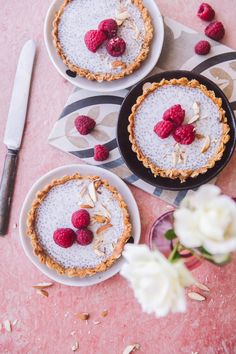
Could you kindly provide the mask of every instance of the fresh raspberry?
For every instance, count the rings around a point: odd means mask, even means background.
[[[94,148],[94,159],[97,161],[103,161],[107,159],[109,155],[109,151],[105,146],[101,145],[96,145]]]
[[[88,245],[92,242],[93,238],[93,234],[91,230],[87,229],[80,229],[76,231],[77,242],[81,245],[83,246]]]
[[[87,116],[83,115],[79,116],[75,119],[75,126],[78,131],[81,135],[86,135],[90,133],[94,128],[96,124],[96,123],[93,119]]]
[[[98,28],[99,30],[104,32],[107,37],[107,38],[111,38],[116,36],[117,34],[118,27],[117,22],[113,19],[107,19],[101,22],[100,23]]]
[[[71,221],[74,227],[77,228],[83,228],[88,226],[90,222],[90,216],[87,210],[81,209],[81,210],[74,212],[72,215]]]
[[[106,47],[106,48],[108,52],[111,56],[116,57],[120,56],[124,53],[126,48],[126,44],[124,40],[123,39],[119,37],[114,37],[116,38],[112,38],[107,42]]]
[[[205,55],[209,53],[211,46],[209,42],[204,40],[202,40],[198,42],[195,46],[195,53],[199,55]]]
[[[187,124],[177,127],[176,129],[173,133],[173,136],[176,141],[181,144],[188,145],[190,144],[194,141],[195,137],[195,129],[193,125],[191,124]]]
[[[171,133],[173,131],[174,127],[173,123],[169,121],[161,121],[157,123],[154,128],[154,131],[160,138],[164,139],[168,137]]]
[[[199,8],[197,14],[198,17],[205,21],[210,21],[214,18],[215,14],[215,12],[213,8],[208,4],[206,3],[202,3]]]
[[[74,242],[76,235],[74,231],[72,229],[68,228],[60,228],[56,230],[53,235],[54,242],[59,246],[65,248],[71,247]]]
[[[183,109],[182,108],[180,104],[176,104],[178,105],[174,105],[165,111],[163,115],[163,120],[172,122],[175,126],[178,126],[182,124],[185,116],[185,110]]]
[[[84,40],[87,47],[90,51],[95,53],[102,43],[106,40],[106,36],[105,33],[99,30],[89,30],[85,35]]]
[[[205,35],[212,39],[217,40],[215,41],[220,41],[223,37],[225,35],[225,31],[224,27],[222,23],[217,21],[215,21],[211,23],[205,28]]]

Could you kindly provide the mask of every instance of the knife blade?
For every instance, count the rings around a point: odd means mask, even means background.
[[[22,48],[20,55],[15,76],[12,94],[3,142],[6,146],[7,150],[0,186],[0,235],[3,236],[7,233],[9,220],[10,209],[13,192],[17,166],[17,156],[21,145],[27,112],[28,101],[32,74],[34,61],[36,50],[36,46],[34,40],[28,40]]]

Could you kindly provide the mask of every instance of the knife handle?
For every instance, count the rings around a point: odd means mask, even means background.
[[[12,150],[8,150],[5,159],[3,171],[1,180],[0,189],[0,236],[3,236],[7,234],[9,221],[11,203],[14,189],[15,178],[16,174],[17,166],[17,157],[18,151]]]

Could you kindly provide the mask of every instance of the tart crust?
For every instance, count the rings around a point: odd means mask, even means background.
[[[132,0],[132,2],[139,10],[142,16],[144,22],[145,30],[145,37],[140,52],[136,58],[129,66],[125,66],[122,71],[116,74],[108,73],[94,73],[86,69],[79,67],[74,64],[70,62],[70,60],[63,51],[60,42],[58,34],[58,29],[61,17],[63,13],[65,8],[72,0],[65,0],[57,13],[53,22],[53,29],[52,33],[54,45],[58,54],[61,58],[64,64],[72,71],[79,75],[79,76],[87,78],[89,80],[95,80],[100,82],[105,81],[111,81],[115,80],[120,79],[131,74],[140,67],[141,63],[147,58],[150,48],[150,46],[153,36],[153,28],[152,21],[147,9],[144,6],[142,0]]]
[[[222,107],[222,102],[221,98],[217,98],[214,92],[209,90],[205,86],[201,84],[195,79],[190,81],[184,77],[179,79],[166,80],[164,79],[159,82],[151,84],[146,90],[145,88],[143,95],[138,97],[135,104],[132,108],[131,113],[128,119],[129,121],[128,129],[129,135],[129,139],[132,145],[132,149],[137,155],[138,160],[141,161],[146,168],[150,168],[155,177],[157,176],[166,177],[173,179],[179,178],[181,182],[185,182],[187,178],[191,177],[194,178],[201,174],[206,173],[208,169],[214,167],[215,163],[221,159],[225,149],[225,144],[229,141],[230,137],[229,134],[230,128],[227,123],[227,119],[225,115],[225,112]],[[220,144],[215,156],[212,157],[205,166],[194,170],[174,169],[163,169],[159,167],[155,164],[151,162],[147,155],[146,157],[139,147],[136,142],[134,129],[135,125],[135,117],[137,110],[142,103],[149,94],[161,87],[167,85],[179,85],[194,88],[198,88],[218,106],[219,113],[220,117],[220,122],[222,125],[222,134]]]
[[[80,277],[91,276],[99,272],[103,272],[112,266],[115,261],[121,256],[124,247],[131,236],[132,227],[131,224],[127,206],[122,197],[118,192],[115,187],[110,186],[107,180],[104,180],[97,176],[82,176],[78,173],[71,176],[65,176],[60,179],[54,180],[43,189],[37,193],[36,198],[33,202],[27,218],[27,234],[30,238],[34,253],[39,259],[41,263],[46,264],[50,268],[57,271],[58,274],[65,275],[69,277]],[[104,261],[95,267],[87,268],[67,268],[62,266],[51,257],[47,253],[42,246],[35,229],[35,225],[38,208],[51,189],[56,186],[67,182],[71,180],[80,180],[84,178],[92,180],[90,181],[100,180],[102,185],[110,191],[115,199],[118,201],[123,213],[124,230],[117,243],[112,254]]]

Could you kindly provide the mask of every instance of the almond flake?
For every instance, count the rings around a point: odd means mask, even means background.
[[[95,222],[102,223],[107,223],[108,221],[109,220],[105,217],[101,215],[97,214],[93,216],[92,219],[93,220],[95,220]]]
[[[84,312],[82,313],[78,313],[76,316],[77,318],[84,321],[84,320],[88,320],[90,316],[89,313]]]
[[[209,292],[210,290],[207,286],[201,283],[197,283],[199,282],[195,283],[195,286],[204,291],[205,291]]]
[[[194,102],[192,107],[194,112],[194,115],[199,115],[200,111],[200,104],[198,102]]]
[[[200,115],[198,114],[194,115],[193,117],[188,120],[188,124],[191,124],[197,121],[200,117]]]
[[[88,204],[82,204],[81,203],[80,208],[85,209],[91,209],[94,207]]]
[[[17,324],[18,320],[16,318],[12,323],[13,327],[14,326]]]
[[[123,21],[123,22],[130,17],[130,15],[128,11],[126,10],[123,11],[119,10],[117,12],[116,10],[115,19],[118,20]]]
[[[204,144],[201,150],[201,153],[204,153],[209,149],[211,141],[210,142],[210,138],[208,135],[205,139]]]
[[[197,133],[196,132],[196,136],[195,134],[196,139],[200,140],[204,138],[205,136],[201,134]]]
[[[4,327],[7,332],[11,332],[12,328],[11,324],[9,320],[5,320],[3,323]]]
[[[93,182],[89,184],[88,189],[91,200],[95,203],[97,202],[97,195],[95,187]]]
[[[37,294],[42,295],[40,296],[48,297],[49,295],[49,294],[46,290],[40,289],[38,291],[37,289]]]
[[[104,225],[103,225],[97,229],[96,234],[98,235],[103,232],[107,230],[108,229],[113,226],[113,225],[109,223]]]
[[[108,310],[105,310],[101,312],[101,316],[104,317],[106,317],[108,314]]]
[[[102,206],[105,210],[105,216],[106,216],[110,219],[111,218],[111,214],[107,208],[103,203]]]
[[[93,324],[96,325],[100,324],[102,322],[98,321],[93,321]]]
[[[95,189],[98,190],[98,189],[102,184],[101,180],[97,180],[96,182],[95,180]]]
[[[106,256],[105,255],[105,253],[98,249],[94,249],[94,253],[100,257]]]
[[[32,286],[33,288],[38,289],[43,289],[48,288],[54,285],[53,283],[41,282],[43,283],[39,283],[37,284]]]
[[[85,194],[87,190],[87,188],[85,185],[81,190],[80,192],[80,196],[83,197]]]
[[[118,68],[125,69],[126,68],[126,64],[124,62],[117,60],[118,61],[114,61],[111,63],[111,67],[114,68]]]
[[[74,352],[77,351],[79,348],[79,343],[77,342],[75,342],[74,346],[73,344],[71,348],[73,352],[74,350]]]
[[[198,301],[202,301],[206,300],[206,298],[198,293],[194,292],[189,292],[188,294],[189,298],[192,298],[190,299]]]
[[[141,346],[139,345],[141,344],[130,344],[132,345],[128,345],[123,352],[123,354],[130,354],[137,350],[139,350]]]

